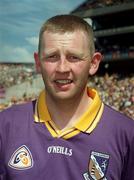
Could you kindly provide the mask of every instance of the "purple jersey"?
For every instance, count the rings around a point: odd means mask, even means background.
[[[97,180],[101,179],[106,180],[130,180],[134,179],[134,121],[105,105],[101,118],[97,126],[90,134],[82,132],[68,139],[58,138],[53,138],[44,123],[36,123],[33,118],[35,106],[35,101],[27,104],[14,106],[0,113],[0,180],[72,180]]]

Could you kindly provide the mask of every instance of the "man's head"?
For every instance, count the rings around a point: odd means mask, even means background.
[[[71,33],[75,31],[82,31],[87,37],[87,41],[89,44],[89,52],[92,56],[95,50],[94,43],[94,39],[92,27],[84,20],[81,18],[77,16],[71,15],[58,15],[49,19],[42,25],[39,36],[39,40],[38,53],[40,58],[41,56],[41,51],[43,46],[44,48],[44,45],[42,41],[42,37],[44,33],[44,32],[48,31],[47,32],[63,34],[66,33]]]
[[[86,88],[88,81],[88,77],[96,73],[97,69],[98,69],[101,58],[101,53],[95,52],[93,38],[93,34],[92,29],[89,24],[82,19],[78,17],[70,15],[59,15],[61,16],[56,16],[48,20],[42,27],[40,32],[39,43],[39,52],[34,54],[36,65],[37,71],[41,73],[44,81],[47,94],[49,97],[59,99],[70,99],[77,98],[81,96],[86,93]]]

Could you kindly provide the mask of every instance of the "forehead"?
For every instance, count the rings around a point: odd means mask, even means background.
[[[87,36],[87,33],[82,30],[76,30],[74,31],[70,32],[72,31],[64,32],[59,32],[61,31],[57,32],[45,31],[43,32],[43,36],[49,36],[47,35],[55,36],[53,35],[66,36],[74,36],[80,34],[82,36]]]
[[[86,48],[88,45],[88,41],[87,34],[82,31],[78,31],[62,33],[55,33],[46,31],[43,33],[42,42],[43,47],[48,48],[53,46],[62,47],[62,46],[64,47],[68,47],[72,48],[74,47],[79,49],[80,48]]]

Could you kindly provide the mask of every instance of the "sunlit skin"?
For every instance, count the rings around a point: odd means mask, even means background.
[[[91,100],[87,94],[87,84],[89,75],[93,75],[97,71],[101,56],[99,53],[94,53],[96,54],[91,55],[89,49],[89,44],[87,40],[87,35],[81,31],[76,31],[72,33],[68,33],[60,34],[58,33],[44,32],[42,42],[42,47],[40,56],[35,55],[36,65],[37,70],[41,73],[45,84],[46,93],[46,97],[48,106],[51,106],[51,109],[56,109],[56,113],[52,112],[52,114],[57,113],[57,105],[58,105],[60,112],[62,107],[64,113],[64,117],[66,117],[65,113],[69,113],[71,117],[77,114],[78,116],[85,111]]]

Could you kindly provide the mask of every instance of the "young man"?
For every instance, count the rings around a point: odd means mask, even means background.
[[[34,54],[37,71],[42,74],[43,80],[46,88],[40,94],[37,100],[23,105],[18,105],[4,111],[0,115],[0,180],[37,180],[76,180],[101,180],[129,180],[134,178],[134,121],[107,106],[103,104],[96,90],[87,86],[88,81],[96,72],[99,66],[101,59],[101,54],[95,51],[93,39],[93,33],[91,27],[82,19],[78,17],[70,15],[61,15],[50,18],[41,28],[39,39],[39,52]]]

